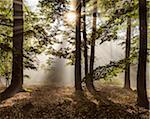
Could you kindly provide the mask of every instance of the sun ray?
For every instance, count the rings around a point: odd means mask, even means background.
[[[70,24],[74,23],[76,19],[76,13],[71,11],[69,11],[69,12],[65,14],[65,20]]]
[[[76,19],[76,15],[75,6],[75,2],[76,1],[72,0],[70,1],[69,10],[66,14],[65,12],[65,21],[70,24],[75,23]]]

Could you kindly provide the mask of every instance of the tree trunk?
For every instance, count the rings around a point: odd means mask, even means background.
[[[125,80],[124,87],[125,89],[129,89],[130,90],[131,89],[130,84],[130,62],[129,64],[130,53],[131,39],[131,19],[129,16],[127,19],[127,31],[126,46],[126,50],[125,57],[127,60],[127,62],[125,68]]]
[[[93,23],[92,34],[91,49],[90,64],[90,76],[86,81],[87,89],[88,87],[89,91],[95,91],[94,85],[93,82],[93,73],[94,63],[95,51],[95,47],[96,33],[96,28],[97,14],[97,0],[94,0],[93,5]]]
[[[147,96],[146,85],[146,71],[147,55],[147,15],[146,0],[139,0],[139,12],[140,28],[139,26],[140,30],[140,44],[138,65],[137,80],[137,95],[138,93],[137,101],[138,105],[145,108],[149,108],[149,104]]]
[[[2,93],[0,99],[1,97],[1,100],[8,98],[21,91],[22,91],[23,79],[23,1],[21,0],[13,0],[13,4],[14,14],[13,19],[14,17],[13,26],[13,55],[12,74],[12,78],[10,86]]]
[[[83,19],[83,32],[84,46],[84,59],[85,65],[84,63],[85,67],[85,78],[87,76],[88,72],[88,53],[87,42],[86,29],[86,2],[87,1],[83,0],[83,7],[84,11],[82,12],[84,12]]]
[[[81,0],[76,0],[76,15],[77,13],[76,22],[76,44],[75,59],[75,87],[76,91],[82,91],[81,80],[81,30],[80,32],[81,26]]]

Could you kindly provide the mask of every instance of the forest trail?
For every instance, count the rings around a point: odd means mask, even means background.
[[[58,87],[46,86],[42,87],[32,86],[32,88],[28,89],[28,92],[22,92],[18,94],[17,94],[13,97],[4,101],[0,104],[0,115],[1,119],[107,119],[138,119],[140,118],[145,119],[149,119],[148,115],[150,115],[148,111],[142,108],[137,108],[139,107],[135,106],[136,102],[136,93],[134,92],[128,91],[119,87],[108,85],[103,86],[99,85],[97,88],[99,91],[94,96],[87,92],[86,90],[84,96],[82,95],[75,95],[74,93],[74,89],[70,87]]]

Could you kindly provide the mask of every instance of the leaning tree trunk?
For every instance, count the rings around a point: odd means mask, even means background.
[[[90,64],[90,77],[86,80],[86,84],[89,91],[95,91],[95,90],[93,82],[93,73],[94,63],[95,51],[95,47],[96,33],[96,27],[97,13],[97,0],[94,0],[93,5],[93,23],[92,34],[91,49]]]
[[[149,108],[149,104],[147,96],[146,85],[146,71],[147,55],[147,15],[146,0],[139,0],[139,16],[140,24],[139,29],[140,27],[140,44],[138,65],[137,80],[137,95],[138,93],[137,101],[138,105],[142,107]]]
[[[127,61],[125,68],[125,80],[124,87],[125,89],[129,89],[130,90],[131,89],[130,84],[130,61],[129,63],[130,53],[131,39],[131,19],[129,16],[127,19],[127,30],[126,45],[126,50],[125,57]]]
[[[2,93],[0,99],[1,97],[1,100],[8,98],[21,91],[22,91],[23,79],[23,1],[21,0],[13,0],[13,4],[14,14],[13,19],[14,17],[13,24],[13,55],[12,74],[12,78],[10,86]]]
[[[83,17],[83,32],[84,46],[84,55],[85,69],[85,78],[87,76],[88,72],[88,53],[87,42],[86,29],[86,2],[87,1],[83,0],[83,7],[84,11],[82,12],[84,12]]]
[[[81,80],[81,30],[80,32],[81,26],[81,0],[76,0],[76,15],[77,13],[76,22],[76,44],[75,59],[75,87],[76,91],[82,91]]]

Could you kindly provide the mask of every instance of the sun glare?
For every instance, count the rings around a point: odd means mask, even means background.
[[[70,24],[71,22],[71,24],[75,22],[76,18],[76,16],[75,12],[69,12],[67,13],[66,13],[65,17],[66,21]]]

